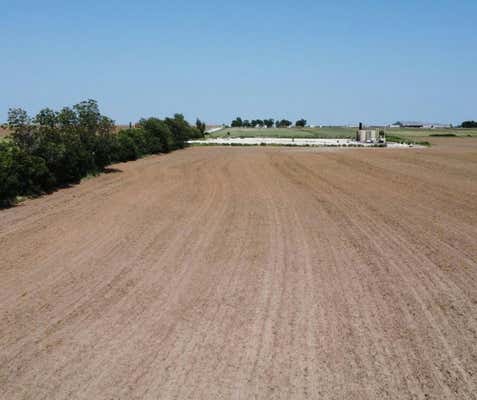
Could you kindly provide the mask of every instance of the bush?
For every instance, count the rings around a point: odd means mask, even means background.
[[[0,206],[7,206],[14,202],[17,196],[41,193],[50,183],[50,174],[43,159],[30,155],[11,142],[4,141],[0,143]]]
[[[169,142],[167,139],[157,135],[153,132],[145,129],[141,127],[142,128],[133,128],[122,130],[116,135],[115,142],[111,150],[111,154],[112,160],[116,162],[130,161],[149,154],[156,154],[161,152],[166,148],[168,152]]]
[[[139,122],[139,126],[140,126],[149,134],[151,138],[150,140],[158,141],[161,147],[157,147],[157,151],[153,151],[152,153],[161,152],[168,152],[173,149],[174,145],[174,138],[170,129],[168,125],[163,121],[159,119],[155,118],[151,118],[147,119],[143,119]]]
[[[105,134],[97,137],[94,144],[94,160],[96,169],[100,170],[112,163],[113,159],[114,137],[112,134]]]
[[[116,137],[115,144],[113,152],[113,161],[118,162],[129,161],[138,159],[140,153],[132,134],[129,130],[124,130],[119,132]]]
[[[94,156],[81,142],[80,138],[75,135],[67,133],[63,134],[59,132],[46,133],[37,134],[35,147],[31,150],[31,154],[43,159],[51,175],[51,187],[70,183],[77,182],[89,172],[95,170]]]

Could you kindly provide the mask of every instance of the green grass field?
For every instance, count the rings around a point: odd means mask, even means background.
[[[208,135],[207,136],[211,138],[238,137],[268,137],[291,138],[355,138],[356,128],[338,127],[323,127],[321,128],[272,128],[268,129],[262,128],[225,128]],[[385,130],[387,135],[405,139],[419,141],[424,138],[435,137],[442,135],[461,137],[477,137],[477,129],[464,129],[458,128],[440,129],[390,128]]]
[[[423,137],[430,137],[439,136],[454,135],[457,137],[477,137],[477,129],[447,128],[449,129],[430,129],[408,128],[394,128],[390,129],[385,129],[386,133],[392,134],[396,134],[398,136],[418,138]]]
[[[208,135],[208,137],[214,138],[221,137],[262,137],[285,138],[345,138],[354,137],[356,129],[348,128],[333,127],[334,128],[272,128],[268,129],[264,128],[225,128]]]

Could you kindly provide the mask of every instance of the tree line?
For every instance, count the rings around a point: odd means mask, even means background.
[[[477,121],[469,120],[471,121],[464,121],[461,125],[462,128],[477,128]]]
[[[12,204],[18,196],[34,195],[51,191],[61,186],[79,182],[85,175],[98,173],[112,163],[134,160],[149,154],[165,153],[185,147],[187,140],[204,136],[205,124],[198,119],[195,128],[187,122],[182,114],[176,114],[172,117],[163,119],[155,118],[142,119],[136,124],[118,132],[113,120],[101,114],[97,102],[93,100],[87,100],[70,107],[64,107],[59,112],[45,107],[33,119],[21,108],[10,109],[8,115],[8,126],[12,133],[5,139],[0,141],[0,206],[7,206]]]
[[[271,118],[262,120],[260,119],[247,120],[247,119],[244,120],[240,117],[238,117],[231,122],[231,127],[257,128],[271,128],[275,126],[277,128],[288,128],[294,124],[290,121],[285,119],[279,120],[275,120]],[[308,122],[304,119],[300,119],[295,122],[295,127],[305,127]]]

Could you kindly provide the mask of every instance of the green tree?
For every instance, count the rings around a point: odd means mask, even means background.
[[[8,112],[8,124],[10,128],[16,129],[20,128],[24,128],[30,125],[31,125],[31,119],[28,115],[28,114],[24,109],[18,108],[10,108]]]
[[[243,126],[243,122],[241,118],[239,117],[236,118],[236,119],[231,122],[231,127],[241,127]]]
[[[29,149],[33,146],[34,142],[34,137],[36,129],[32,124],[32,120],[24,109],[18,108],[10,108],[8,112],[8,126],[12,133],[12,137],[15,143],[23,149],[25,150]]]
[[[469,120],[471,121],[464,121],[461,125],[462,128],[477,128],[477,121]]]
[[[284,119],[283,119],[279,121],[277,120],[275,124],[277,128],[284,128],[288,127],[292,125],[292,122],[288,120]]]
[[[17,196],[39,193],[44,189],[47,184],[49,177],[49,172],[43,159],[32,156],[11,141],[0,141],[0,206],[7,206],[14,202]]]
[[[149,118],[140,120],[139,125],[149,132],[155,137],[159,140],[161,147],[160,152],[168,152],[173,149],[174,145],[174,138],[168,125],[163,121],[159,119],[155,118]]]
[[[295,126],[298,127],[305,127],[307,123],[308,122],[304,119],[299,119],[301,120],[296,121]]]
[[[88,169],[94,170],[102,168],[111,162],[110,152],[113,140],[111,136],[114,130],[114,121],[108,117],[101,115],[97,101],[92,99],[88,99],[73,106],[72,110],[64,109],[64,116],[65,120],[70,126],[79,136],[85,151],[90,157],[89,165]]]
[[[83,133],[90,134],[95,134],[98,130],[99,123],[101,116],[99,109],[98,103],[92,99],[88,99],[90,100],[83,101],[73,106],[73,109],[76,114],[77,118],[77,126]]]
[[[76,112],[72,109],[68,107],[64,107],[57,115],[57,119],[59,126],[62,130],[71,130],[78,125],[78,116]]]
[[[135,160],[139,157],[140,153],[139,149],[137,147],[136,140],[134,140],[133,133],[130,129],[126,130],[123,130],[118,133],[115,140],[113,160],[119,162]]]
[[[183,114],[175,114],[173,118],[166,118],[165,122],[168,126],[171,132],[174,139],[174,148],[176,149],[184,147],[187,140],[196,136],[197,135],[196,131],[192,128],[184,118]]]
[[[55,128],[58,122],[58,113],[55,111],[49,108],[44,108],[46,109],[43,109],[35,116],[34,121],[35,123],[41,125],[39,126],[45,127],[51,129]]]
[[[196,123],[196,127],[200,132],[202,135],[202,136],[204,135],[206,130],[206,126],[205,122],[203,122],[198,118],[197,117]]]
[[[268,119],[265,119],[264,121],[264,125],[268,128],[272,128],[274,124],[274,119],[270,119],[272,118]]]

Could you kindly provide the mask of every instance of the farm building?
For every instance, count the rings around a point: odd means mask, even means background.
[[[376,142],[378,138],[378,133],[376,130],[366,129],[358,129],[356,137],[356,141],[361,142]]]
[[[402,121],[397,125],[391,127],[412,128],[421,128],[428,129],[447,128],[452,128],[451,124],[436,123],[428,122],[406,121]]]
[[[452,128],[452,126],[451,124],[435,123],[426,123],[424,126],[424,128],[431,129],[443,129]]]
[[[424,123],[416,121],[401,121],[399,124],[400,127],[407,128],[422,128],[424,127]]]
[[[362,123],[360,123],[359,128],[356,133],[356,140],[357,142],[368,143],[385,143],[386,141],[384,133],[384,131],[379,131],[376,129],[368,129],[364,128]]]

